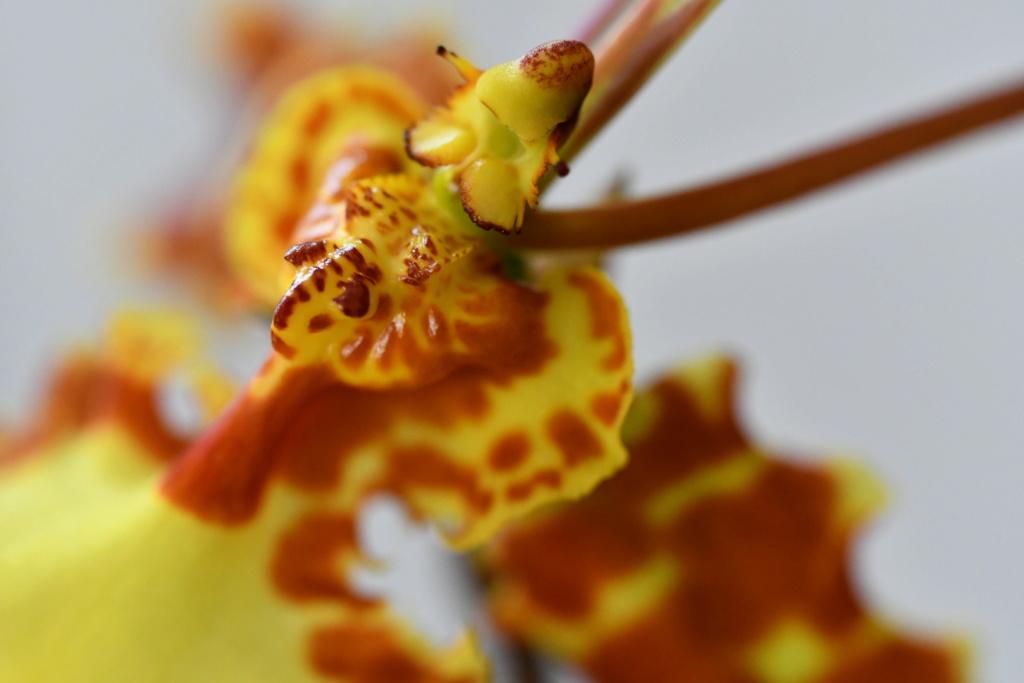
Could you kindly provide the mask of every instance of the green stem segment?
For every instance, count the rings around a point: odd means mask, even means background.
[[[1024,78],[1004,88],[859,137],[736,177],[699,187],[645,200],[617,202],[587,209],[560,211],[539,211],[527,217],[522,235],[512,238],[512,248],[575,249],[616,247],[687,234],[728,222],[798,198],[908,156],[1024,113]]]

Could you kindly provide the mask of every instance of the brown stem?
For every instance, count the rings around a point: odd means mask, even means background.
[[[632,0],[606,0],[604,6],[595,14],[587,19],[586,23],[574,34],[576,39],[592,47],[595,42],[600,39],[613,24],[623,10]]]
[[[622,21],[616,33],[603,42],[595,57],[594,83],[590,94],[584,104],[574,131],[559,151],[561,158],[569,162],[618,113],[673,51],[721,0],[685,0],[669,11],[665,10],[665,0],[644,0],[631,10],[631,14]]]
[[[543,683],[544,679],[544,674],[535,654],[530,648],[520,641],[516,640],[510,640],[510,646],[519,683]]]
[[[690,233],[733,220],[803,196],[915,153],[1024,113],[1024,78],[1002,89],[853,139],[739,176],[700,187],[644,200],[622,202],[586,209],[559,211],[540,211],[528,216],[522,234],[511,239],[513,248],[573,249],[578,248],[608,248]]]
[[[518,683],[544,683],[545,679],[543,668],[536,653],[523,641],[510,634],[505,634],[496,630],[495,634],[513,667],[513,675]],[[485,603],[494,578],[487,565],[473,555],[464,556],[462,564],[464,575],[469,583],[478,603]]]

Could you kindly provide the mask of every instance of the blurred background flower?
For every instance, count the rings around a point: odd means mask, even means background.
[[[743,408],[759,441],[796,454],[840,450],[867,462],[892,487],[894,503],[863,539],[857,559],[867,598],[905,623],[960,629],[975,638],[981,679],[1010,682],[1024,666],[1020,605],[1024,600],[1022,516],[1024,409],[1023,229],[1024,124],[1017,121],[800,203],[707,235],[627,250],[611,263],[631,307],[641,380],[669,362],[718,347],[736,351],[749,371]],[[112,0],[92,6],[62,0],[48,3],[6,3],[0,10],[0,233],[5,253],[0,412],[9,423],[25,417],[46,370],[67,343],[90,338],[119,304],[176,296],[174,292],[139,285],[139,255],[127,232],[215,168],[244,141],[246,126],[230,114],[228,80],[211,67],[212,22],[220,3]],[[550,205],[588,202],[622,173],[639,196],[709,179],[999,83],[1024,69],[1024,7],[1013,0],[981,0],[975,4],[870,0],[839,5],[801,0],[728,0],[547,197]],[[450,46],[482,66],[504,61],[539,43],[570,34],[592,10],[593,0],[440,3],[388,0],[369,5],[337,0],[293,4],[358,35],[388,35],[396,25],[440,24]],[[256,320],[220,333],[224,361],[241,377],[251,374],[266,351],[266,324]]]

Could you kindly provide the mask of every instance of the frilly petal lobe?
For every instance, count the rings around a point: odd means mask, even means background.
[[[215,524],[242,525],[255,516],[275,481],[325,496],[350,509],[378,490],[398,493],[416,515],[435,521],[453,544],[464,548],[484,541],[510,519],[549,501],[580,496],[625,462],[618,431],[632,393],[630,343],[624,308],[609,280],[593,269],[553,270],[534,287],[505,280],[501,287],[522,288],[521,296],[532,305],[532,318],[516,317],[517,329],[502,329],[501,336],[487,339],[492,328],[471,329],[465,336],[477,349],[491,346],[493,352],[465,359],[428,383],[382,391],[341,382],[330,362],[299,363],[280,356],[271,359],[246,393],[210,432],[176,463],[163,483],[165,496]],[[495,302],[475,297],[463,308],[478,314],[491,314]]]
[[[879,485],[847,463],[808,467],[778,460],[748,442],[733,415],[733,364],[713,357],[666,378],[638,398],[624,428],[631,453],[630,465],[584,501],[536,516],[502,536],[487,557],[495,584],[491,606],[500,623],[517,639],[575,663],[601,682],[702,680],[777,683],[926,680],[933,682],[962,680],[961,661],[949,644],[907,637],[862,606],[848,573],[848,544],[858,525],[879,505]]]

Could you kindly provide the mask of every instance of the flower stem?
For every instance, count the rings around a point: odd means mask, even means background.
[[[617,202],[592,208],[560,211],[540,211],[527,216],[522,234],[512,239],[512,248],[571,249],[616,247],[686,234],[728,222],[798,198],[910,155],[1024,113],[1024,78],[1006,87],[877,131],[738,176],[699,187],[643,200]]]
[[[612,25],[623,10],[632,0],[605,0],[605,4],[592,16],[587,18],[586,22],[580,29],[576,31],[573,37],[593,48],[595,42],[599,40]]]
[[[625,105],[665,60],[692,32],[721,0],[643,0],[630,10],[611,35],[602,41],[595,54],[595,68],[593,85],[580,113],[576,127],[566,142],[559,150],[560,158],[569,162]],[[608,9],[609,15],[601,17],[595,30],[603,33],[612,28],[614,17],[625,8],[614,2]]]
[[[514,659],[518,683],[544,683],[544,675],[535,653],[527,646],[522,642],[516,639],[510,639],[510,646]]]

